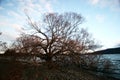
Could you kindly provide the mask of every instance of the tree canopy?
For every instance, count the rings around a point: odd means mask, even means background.
[[[30,34],[22,34],[16,41],[13,45],[14,49],[15,47],[16,52],[26,53],[31,54],[35,54],[39,56],[41,58],[47,61],[51,61],[54,56],[61,54],[80,54],[85,53],[89,50],[93,50],[98,46],[95,42],[93,38],[91,36],[87,31],[86,29],[80,28],[80,23],[81,25],[84,20],[84,18],[79,14],[70,12],[70,13],[59,14],[57,13],[49,13],[45,14],[42,16],[42,20],[41,22],[37,22],[33,21],[29,15],[26,15],[28,20],[28,24],[31,32]]]

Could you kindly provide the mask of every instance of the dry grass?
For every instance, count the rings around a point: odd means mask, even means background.
[[[72,65],[67,67],[60,67],[56,66],[55,68],[55,66],[51,68],[47,67],[49,66],[45,64],[37,65],[27,64],[23,64],[19,62],[12,62],[0,61],[0,80],[104,80],[99,77],[89,73],[85,70],[81,69],[77,67],[73,67]],[[113,80],[111,79],[106,79],[109,80]]]

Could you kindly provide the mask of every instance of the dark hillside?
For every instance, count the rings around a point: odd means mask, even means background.
[[[92,54],[120,54],[120,47],[116,48],[111,48],[103,50],[97,51],[96,51]]]

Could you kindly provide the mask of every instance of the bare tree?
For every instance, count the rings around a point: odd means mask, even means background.
[[[39,53],[42,53],[41,50],[42,52],[41,47],[35,45],[37,45],[41,43],[41,40],[38,36],[25,34],[21,34],[21,36],[17,38],[15,42],[12,44],[11,49],[15,50],[15,53],[20,55],[24,58],[23,59],[27,60],[25,59],[30,60],[34,60],[32,61],[36,62],[36,59],[38,58],[36,58]]]
[[[38,36],[31,35],[25,34],[21,34],[21,36],[16,39],[16,40],[12,45],[13,49],[17,50],[16,51],[16,53],[29,54],[37,54],[38,52],[36,51],[40,49],[38,48],[40,47],[36,47],[37,44],[41,42],[41,41]],[[37,48],[37,50],[35,49]],[[34,48],[34,46],[35,46],[35,47]]]
[[[2,41],[0,41],[0,52],[4,52],[7,48],[7,43]],[[0,32],[0,35],[2,35],[2,32]]]
[[[23,52],[28,53],[34,54],[37,53],[37,57],[38,56],[43,59],[47,62],[53,61],[52,60],[52,58],[57,55],[60,54],[73,54],[78,53],[76,54],[83,53],[89,50],[89,49],[93,49],[95,45],[94,41],[90,36],[88,32],[84,29],[80,29],[79,26],[83,21],[84,20],[82,16],[80,14],[74,13],[67,13],[61,14],[53,13],[43,14],[43,18],[41,24],[39,21],[39,23],[32,21],[32,20],[27,14],[28,22],[30,29],[33,33],[32,33],[28,36],[23,36],[17,40],[17,44],[20,45],[15,47],[17,48],[18,46],[18,49],[16,50],[23,50]],[[20,49],[19,48],[19,47],[22,48]]]
[[[49,13],[45,15],[44,14],[43,21],[43,25],[38,25],[37,23],[33,22],[29,16],[27,16],[28,18],[30,27],[34,30],[35,30],[35,32],[40,34],[42,36],[38,36],[42,39],[43,42],[42,43],[37,45],[37,46],[41,46],[43,53],[39,53],[45,55],[45,58],[43,58],[47,61],[50,61],[54,55],[55,56],[57,54],[65,54],[74,53],[77,49],[77,53],[79,50],[79,52],[85,50],[86,50],[93,46],[93,43],[95,41],[90,40],[89,36],[89,32],[88,34],[83,28],[80,32],[78,27],[83,21],[83,17],[79,14],[74,13],[70,13],[60,14],[60,15],[56,13]],[[92,44],[90,44],[91,42]]]

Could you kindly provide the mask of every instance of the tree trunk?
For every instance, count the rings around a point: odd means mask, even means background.
[[[48,68],[51,69],[54,67],[54,62],[53,64],[52,57],[50,55],[46,55],[45,60]]]

